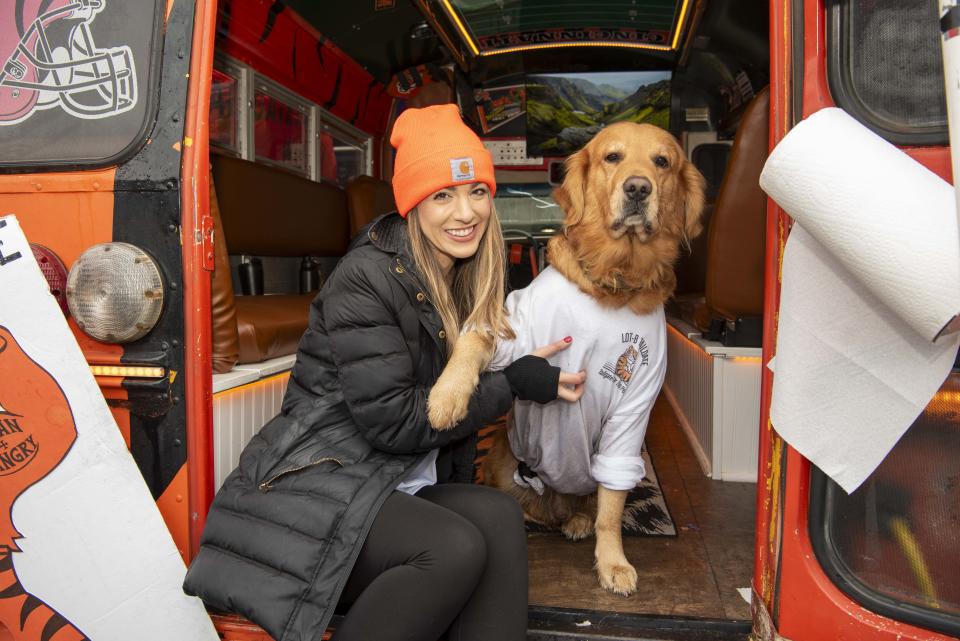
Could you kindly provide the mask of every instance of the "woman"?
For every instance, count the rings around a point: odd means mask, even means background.
[[[464,125],[454,104],[407,110],[397,120],[391,142],[397,149],[393,185],[398,211],[374,221],[355,241],[312,305],[309,328],[301,342],[281,414],[253,438],[213,503],[198,553],[186,578],[185,589],[216,609],[237,612],[262,625],[277,641],[319,640],[335,609],[346,614],[336,631],[336,641],[446,638],[467,641],[521,641],[526,629],[527,559],[521,511],[511,497],[472,483],[476,431],[506,413],[515,398],[545,402],[561,397],[574,402],[582,393],[583,374],[561,373],[542,359],[569,344],[569,338],[518,360],[502,372],[483,374],[465,419],[449,431],[433,431],[427,420],[426,401],[462,326],[488,327],[500,337],[512,334],[503,311],[503,240],[491,202],[495,186],[492,160],[474,133]]]

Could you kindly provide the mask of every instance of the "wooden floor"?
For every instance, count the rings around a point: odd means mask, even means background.
[[[678,537],[624,537],[625,554],[638,571],[638,592],[630,597],[623,597],[601,590],[593,570],[593,539],[571,543],[558,534],[531,534],[528,539],[530,570],[530,604],[534,605],[655,615],[746,620],[750,618],[750,607],[737,592],[737,588],[749,588],[752,575],[755,484],[714,481],[704,475],[669,403],[661,394],[654,408],[646,442],[678,533]]]

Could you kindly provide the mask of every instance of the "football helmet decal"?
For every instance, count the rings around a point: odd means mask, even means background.
[[[105,48],[97,47],[89,27],[106,6],[106,0],[5,0],[0,7],[0,126],[23,122],[39,110],[60,108],[74,117],[85,119],[107,118],[129,111],[137,104],[137,83],[133,57],[129,46]]]

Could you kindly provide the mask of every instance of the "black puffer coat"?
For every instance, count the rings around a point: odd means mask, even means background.
[[[268,423],[243,451],[238,468],[229,476],[213,501],[198,553],[186,577],[184,591],[201,597],[211,608],[242,614],[267,630],[278,641],[318,641],[328,623],[366,535],[383,501],[426,452],[440,447],[437,468],[439,480],[471,482],[477,429],[507,412],[513,397],[503,372],[483,374],[466,419],[451,431],[437,432],[430,428],[426,415],[427,393],[444,367],[446,350],[441,321],[415,271],[408,249],[406,222],[394,213],[376,220],[339,264],[312,305],[308,330],[302,338],[281,414]]]

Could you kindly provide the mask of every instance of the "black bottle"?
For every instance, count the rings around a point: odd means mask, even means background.
[[[239,268],[239,278],[241,289],[243,295],[262,295],[264,292],[264,283],[262,262],[259,258],[253,257],[242,256]]]
[[[299,289],[301,294],[310,292],[319,288],[320,284],[320,274],[318,264],[310,257],[304,257],[301,262],[299,273]]]

